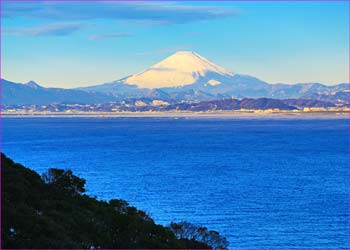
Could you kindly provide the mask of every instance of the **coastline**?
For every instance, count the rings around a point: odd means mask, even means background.
[[[261,111],[255,112],[229,111],[220,111],[200,112],[183,111],[179,112],[76,112],[72,113],[62,112],[25,112],[17,113],[1,112],[1,118],[78,118],[153,118],[215,118],[238,119],[310,119],[350,119],[350,111],[321,111],[299,112],[290,112],[286,111],[274,112],[265,112]]]

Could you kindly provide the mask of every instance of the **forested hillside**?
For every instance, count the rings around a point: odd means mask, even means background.
[[[127,201],[116,199],[107,201],[100,201],[84,194],[85,180],[74,175],[71,170],[50,169],[40,177],[36,172],[15,163],[1,153],[2,195],[2,248],[105,248],[196,248],[200,249],[215,248],[227,248],[228,242],[215,231],[210,231],[204,227],[198,227],[186,222],[176,223],[171,223],[169,227],[158,225],[144,212],[128,205]]]

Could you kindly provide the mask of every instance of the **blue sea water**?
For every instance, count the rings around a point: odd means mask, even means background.
[[[87,193],[101,199],[122,198],[138,208],[146,210],[157,222],[165,225],[173,221],[185,220],[217,230],[228,238],[231,247],[273,248],[345,248],[349,246],[349,121],[344,119],[271,119],[171,118],[28,118],[21,119],[7,118],[2,120],[2,151],[16,161],[41,173],[50,167],[69,168],[78,175],[87,179]]]

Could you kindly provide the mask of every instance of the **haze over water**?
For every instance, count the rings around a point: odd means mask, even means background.
[[[266,120],[262,119],[178,118],[53,118],[17,119],[7,118],[2,120],[3,134],[2,151],[16,161],[41,173],[50,167],[71,168],[75,174],[87,179],[87,193],[101,199],[121,198],[146,211],[160,224],[185,220],[217,230],[228,238],[231,247],[323,247],[346,248],[349,244],[348,175],[349,121],[345,119],[282,119]]]

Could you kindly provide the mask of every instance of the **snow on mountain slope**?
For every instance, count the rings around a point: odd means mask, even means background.
[[[187,51],[179,51],[160,62],[154,65],[150,68],[142,72],[127,78],[124,82],[128,84],[134,84],[142,88],[153,88],[176,87],[188,85],[195,83],[198,79],[205,77],[209,74],[231,77],[235,74],[211,62],[205,58],[193,52]],[[215,85],[221,83],[216,79],[209,79],[209,84]]]

